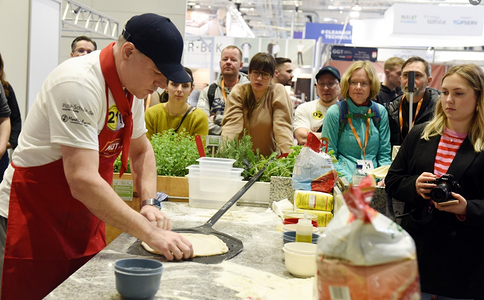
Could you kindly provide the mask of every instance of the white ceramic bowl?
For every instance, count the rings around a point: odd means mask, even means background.
[[[289,242],[285,244],[284,245],[283,249],[294,253],[301,254],[315,255],[317,250],[317,244],[308,243],[302,242]]]
[[[316,253],[312,254],[304,254],[296,253],[286,250],[288,249],[283,248],[285,255],[285,265],[288,271],[293,275],[297,277],[305,278],[314,276],[316,272]]]
[[[286,224],[282,226],[282,232],[295,231],[296,231],[297,225],[298,224]],[[319,232],[318,227],[314,227],[314,225],[312,231],[313,233],[317,233]]]

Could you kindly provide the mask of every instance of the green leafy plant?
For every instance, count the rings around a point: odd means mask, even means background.
[[[158,175],[169,176],[176,176],[181,177],[188,174],[187,166],[199,163],[197,161],[199,155],[194,137],[189,135],[184,129],[179,133],[174,132],[173,128],[161,133],[154,134],[151,139],[151,144],[152,144],[155,156]],[[114,165],[115,172],[119,172],[121,164],[120,157],[118,157]]]
[[[293,146],[291,147],[294,151],[285,158],[276,159],[277,157],[277,153],[273,153],[267,157],[260,155],[258,149],[255,154],[252,149],[253,143],[252,145],[251,137],[244,132],[242,138],[229,141],[224,139],[215,156],[223,158],[231,158],[236,160],[234,167],[245,169],[241,175],[246,179],[253,177],[267,163],[269,164],[259,180],[269,183],[271,176],[291,177],[295,161],[296,158],[302,147],[300,146]]]

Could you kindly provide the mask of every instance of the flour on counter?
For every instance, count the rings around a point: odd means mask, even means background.
[[[295,299],[306,300],[311,300],[313,295],[313,284],[314,278],[301,279],[297,278],[289,279],[280,277],[270,273],[239,265],[225,260],[221,265],[224,270],[218,273],[219,277],[214,279],[219,283],[238,292],[235,296],[241,298],[245,298],[261,300],[282,300],[286,299],[291,300]]]

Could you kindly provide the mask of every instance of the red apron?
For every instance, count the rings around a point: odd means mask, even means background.
[[[2,300],[27,299],[32,300],[41,299],[67,278],[97,253],[106,246],[104,223],[96,217],[79,201],[73,198],[64,174],[63,163],[61,159],[48,164],[35,167],[19,167],[12,165],[15,169],[12,179],[2,282]],[[112,183],[113,164],[122,149],[124,134],[127,126],[113,130],[112,110],[109,106],[108,85],[115,98],[116,106],[119,108],[118,101],[127,101],[132,103],[132,95],[120,100],[109,81],[115,80],[119,81],[114,64],[112,44],[101,51],[100,59],[106,84],[106,93],[107,111],[104,127],[98,136],[99,144],[99,173],[108,183]],[[131,104],[122,103],[124,107]],[[130,109],[126,114],[130,115]]]

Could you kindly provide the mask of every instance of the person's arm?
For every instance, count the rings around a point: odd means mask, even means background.
[[[11,111],[10,119],[11,127],[11,131],[9,141],[8,148],[16,148],[18,141],[18,137],[20,133],[21,129],[21,115],[15,93],[11,85],[9,85],[9,95],[7,98],[8,104]]]
[[[192,136],[199,135],[202,137],[204,137],[208,135],[208,120],[205,115],[201,110],[196,109],[191,113],[194,114],[193,119],[194,124],[193,124],[192,128],[192,132],[191,134]]]
[[[6,151],[10,135],[11,130],[10,117],[11,112],[6,99],[4,90],[2,84],[0,84],[0,157],[3,156]]]
[[[245,90],[246,84],[242,85],[236,85],[232,90],[229,96],[228,96],[225,108],[222,131],[222,139],[232,140],[240,134],[243,130],[244,119],[243,104],[243,99],[245,96]]]
[[[295,112],[294,121],[294,135],[297,140],[299,145],[304,145],[307,141],[307,137],[310,131],[311,125],[310,121],[307,117],[307,113],[306,109],[308,104],[305,103],[299,106],[298,106]],[[321,132],[313,132],[320,140],[321,137]],[[317,99],[313,101],[318,101]]]
[[[61,145],[63,164],[67,180],[73,197],[81,202],[97,217],[107,223],[147,243],[154,249],[163,254],[168,260],[186,258],[188,258],[193,255],[193,250],[189,241],[177,233],[157,227],[147,219],[132,209],[122,200],[105,180],[98,174],[99,160],[99,151],[77,148]],[[140,170],[140,163],[143,159],[149,161],[147,152],[143,152],[143,142],[135,139],[131,156],[135,159],[133,167],[136,170],[150,173],[150,169]],[[136,180],[137,186],[144,177],[139,176]],[[134,158],[138,155],[142,155],[140,157]]]
[[[198,98],[197,108],[199,108],[204,111],[207,116],[209,134],[218,135],[222,134],[221,133],[221,126],[220,124],[216,124],[213,119],[216,116],[211,116],[208,95],[208,91],[210,87],[210,85],[206,87],[200,92],[199,100]]]
[[[322,128],[321,137],[327,137],[329,142],[328,143],[328,152],[332,150],[335,157],[339,160],[339,129],[340,125],[339,120],[339,107],[336,105],[332,105],[327,111],[326,115],[323,119],[323,123]],[[343,177],[351,179],[352,174],[348,174],[342,166],[340,160],[334,164],[336,171],[340,173]],[[342,144],[341,147],[345,147]]]
[[[157,182],[156,163],[152,146],[146,137],[143,134],[141,137],[131,140],[130,152],[129,155],[131,170],[135,187],[139,195],[140,202],[153,198],[156,198]],[[163,229],[171,230],[171,219],[169,218],[157,208],[153,206],[148,205],[146,206],[140,207],[141,214],[147,218],[150,222]]]
[[[406,139],[407,141],[403,143],[391,165],[385,178],[385,190],[388,195],[396,199],[407,203],[416,204],[416,199],[422,199],[418,194],[416,184],[418,177],[422,175],[425,176],[424,172],[417,172],[420,174],[410,174],[412,173],[409,167],[410,162],[413,161],[411,155],[415,151],[421,130],[417,133],[409,134]]]
[[[378,163],[377,167],[389,165],[392,163],[391,158],[390,130],[387,110],[385,109],[383,105],[378,104],[381,119],[380,120],[379,132],[380,138],[380,142],[377,157],[377,163]]]
[[[274,137],[276,141],[278,147],[282,153],[290,153],[291,151],[290,147],[294,145],[294,140],[292,130],[292,116],[293,114],[292,103],[289,96],[287,92],[281,84],[277,84],[274,86],[273,111],[273,127]]]
[[[5,118],[0,118],[0,156],[3,156],[7,149],[7,146],[10,135],[11,129],[10,118],[8,117],[3,117]]]

